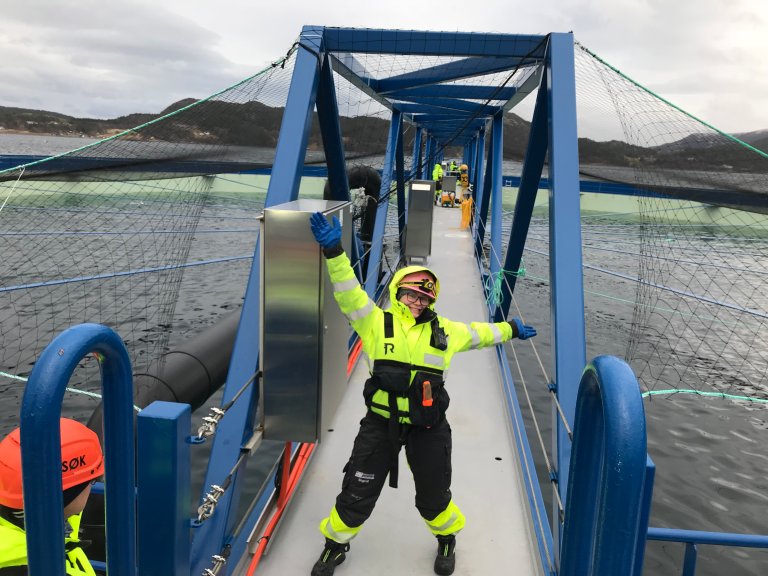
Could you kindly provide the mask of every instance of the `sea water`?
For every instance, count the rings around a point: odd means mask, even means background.
[[[648,439],[648,451],[656,467],[650,525],[654,527],[753,534],[768,534],[765,510],[768,503],[768,409],[762,405],[689,395],[644,399]],[[548,259],[525,251],[526,276],[518,280],[514,296],[526,322],[537,327],[538,335],[529,343],[514,346],[548,451],[552,424],[551,399],[534,350],[538,352],[551,379],[550,337],[551,323],[548,285],[537,279],[548,276]],[[627,343],[626,328],[632,322],[634,286],[621,278],[586,270],[584,280],[587,339],[587,362],[598,355],[611,354],[623,358]],[[768,550],[699,545],[696,576],[755,575],[768,573]],[[626,232],[614,240],[603,236],[600,247],[615,250],[594,252],[585,247],[583,261],[603,268],[633,276],[637,275],[637,262],[626,245]],[[676,576],[682,575],[684,544],[648,541],[644,575]],[[540,479],[549,477],[529,417],[527,427]],[[513,356],[508,354],[524,414],[529,413],[523,385],[518,379]],[[768,254],[768,241],[754,241],[750,251]],[[551,487],[546,481],[542,488],[548,511],[552,509]],[[673,314],[668,330],[677,331],[676,318]],[[762,310],[768,310],[768,294],[763,294]],[[671,355],[673,351],[668,349],[661,357]],[[758,389],[752,395],[765,397]],[[540,248],[534,241],[529,246]]]
[[[762,408],[723,400],[681,395],[673,398],[645,400],[650,455],[657,467],[651,522],[651,526],[698,530],[761,534],[768,534],[765,510],[768,503],[768,451],[766,444],[768,413]],[[170,348],[240,307],[249,265],[232,263],[212,275],[205,267],[187,269],[184,274],[169,344]],[[624,355],[625,338],[616,337],[632,319],[632,306],[617,299],[608,301],[590,294],[624,291],[618,280],[585,274],[588,360],[598,354]],[[538,328],[538,336],[532,341],[549,371],[551,363],[548,357],[550,330],[548,290],[543,282],[537,287],[535,277],[547,277],[547,261],[526,253],[527,278],[521,279],[515,296],[527,322]],[[699,546],[698,576],[753,575],[768,573],[768,551],[712,546]],[[515,347],[544,438],[548,440],[551,427],[550,398],[532,345]],[[87,139],[0,134],[0,154],[58,154],[87,143]],[[682,544],[648,542],[644,574],[658,576],[680,575],[684,548]],[[17,424],[23,383],[1,379],[0,390],[0,425],[3,435]],[[270,443],[249,464],[246,491],[253,493],[260,487],[281,447]],[[63,413],[86,422],[97,402],[91,398],[67,394]],[[224,234],[208,236],[196,245],[201,258],[209,254],[229,254],[233,239]],[[210,443],[193,450],[194,494],[200,494]],[[602,267],[630,272],[638,266],[625,253],[604,252]],[[210,407],[220,404],[221,391],[193,415],[195,430]],[[541,479],[548,477],[531,427],[528,431]],[[222,207],[212,202],[203,213],[214,216]],[[546,484],[542,489],[551,511],[551,492]],[[516,382],[521,403],[525,404],[521,382]]]

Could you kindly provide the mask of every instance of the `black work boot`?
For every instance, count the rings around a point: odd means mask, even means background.
[[[330,539],[326,538],[325,547],[320,557],[315,564],[311,572],[311,576],[332,576],[336,567],[345,561],[346,553],[351,548],[348,543],[344,544],[336,542]]]
[[[455,550],[456,542],[454,534],[446,536],[437,536],[438,544],[438,549],[434,565],[434,572],[439,575],[446,576],[453,574],[455,567]]]

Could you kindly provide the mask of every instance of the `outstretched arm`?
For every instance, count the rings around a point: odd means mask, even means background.
[[[310,216],[310,226],[316,240],[323,249],[330,278],[334,291],[334,297],[338,304],[341,311],[348,319],[352,327],[360,336],[364,343],[368,341],[375,326],[381,325],[379,319],[382,312],[370,298],[360,285],[348,258],[341,245],[341,225],[338,219],[334,215],[332,225],[321,212],[316,212]]]
[[[453,321],[441,318],[441,322],[449,336],[449,344],[455,352],[460,352],[482,348],[502,343],[514,338],[526,339],[537,335],[534,327],[523,324],[517,317],[508,322],[499,322],[495,323],[479,322],[466,323]]]

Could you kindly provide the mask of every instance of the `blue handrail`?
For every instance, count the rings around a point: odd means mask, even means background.
[[[88,354],[94,352],[99,355],[102,378],[106,498],[107,566],[110,574],[135,576],[135,523],[132,373],[128,353],[120,337],[108,327],[95,324],[82,324],[68,329],[58,336],[46,347],[31,372],[22,401],[20,417],[24,498],[29,572],[30,576],[64,576],[64,522],[62,505],[60,416],[63,396],[69,380],[79,362]]]
[[[645,539],[638,536],[647,532],[648,500],[643,498],[646,478],[647,442],[644,408],[637,380],[627,364],[614,356],[598,356],[584,369],[578,392],[562,548],[561,576],[639,576],[642,565],[637,556],[643,556]]]
[[[682,576],[694,576],[696,571],[697,553],[697,544],[729,546],[753,548],[768,548],[768,536],[762,535],[731,533],[713,532],[690,530],[659,528],[649,527],[646,539],[658,541],[677,542],[685,544],[685,549]]]

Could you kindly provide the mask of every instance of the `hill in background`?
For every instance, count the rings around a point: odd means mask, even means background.
[[[179,114],[177,122],[163,123],[162,133],[149,128],[134,136],[184,142],[267,147],[276,147],[283,110],[256,102],[237,103],[209,100],[201,103],[188,113]],[[765,171],[765,159],[739,146],[695,134],[675,142],[651,148],[643,148],[619,141],[600,142],[585,138],[579,138],[580,161],[585,164],[600,164],[631,167],[643,166],[676,167],[684,166],[689,169],[725,169]],[[77,118],[53,112],[0,106],[0,132],[95,138],[104,138],[141,125],[194,103],[195,99],[185,99],[174,103],[158,114],[132,114],[111,119]],[[341,117],[340,121],[346,153],[353,155],[381,154],[385,151],[389,121],[380,118],[360,116],[355,118]],[[504,120],[504,155],[506,159],[523,160],[531,123],[510,112]],[[739,139],[761,150],[768,150],[768,129],[735,135]],[[323,149],[316,118],[308,142],[310,150]],[[450,148],[446,155],[460,157],[462,149]]]

